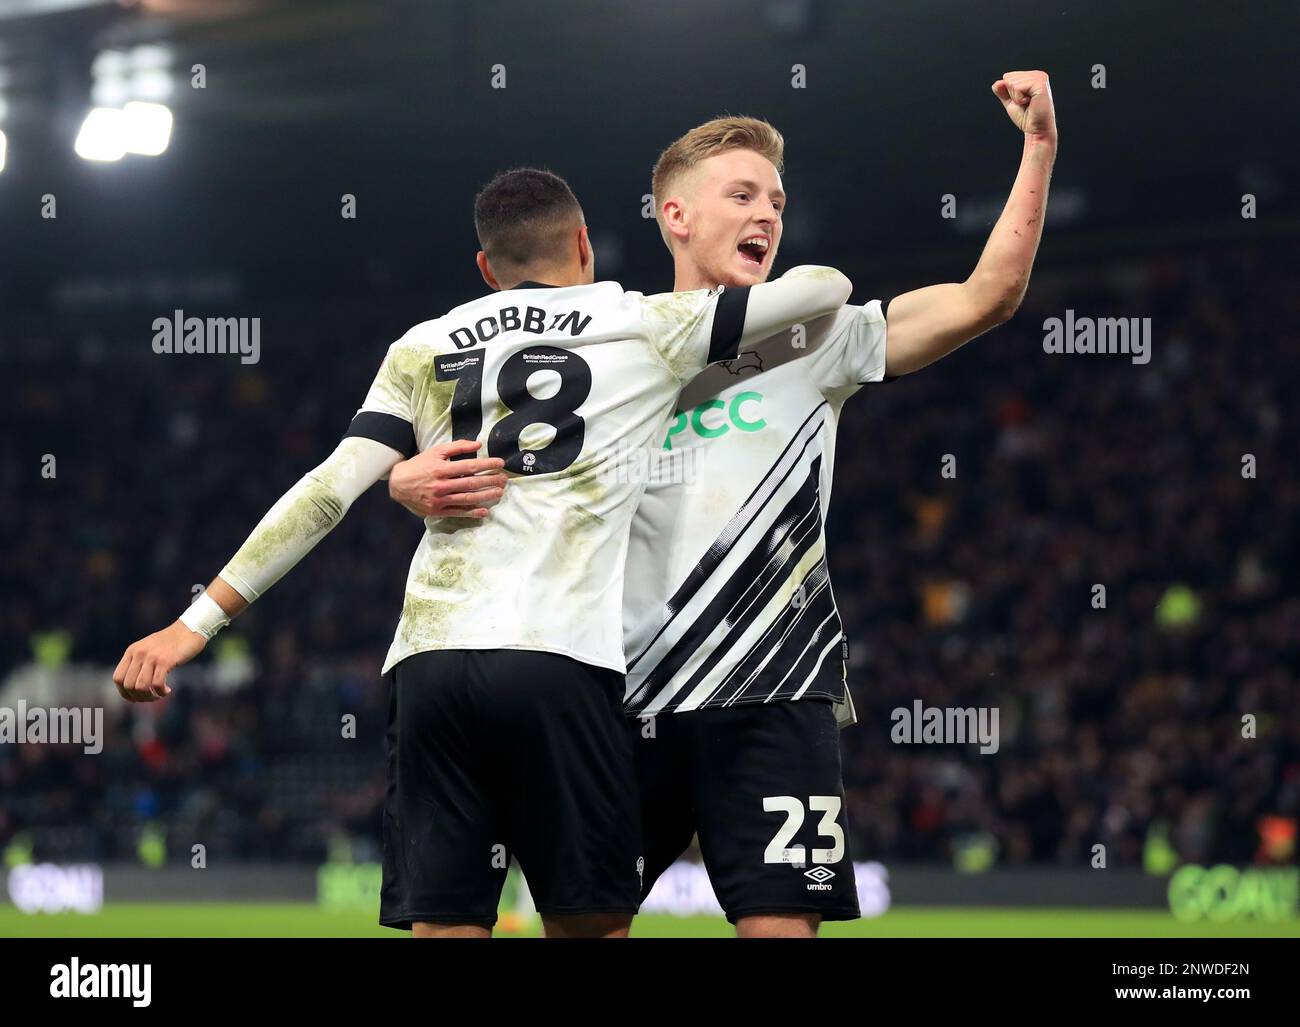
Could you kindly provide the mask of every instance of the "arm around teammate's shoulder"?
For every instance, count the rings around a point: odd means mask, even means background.
[[[839,310],[847,300],[853,288],[848,278],[833,268],[808,265],[794,268],[776,281],[754,285],[661,294],[640,298],[641,310],[646,334],[670,372],[683,384],[696,376],[709,364],[734,359],[740,351],[795,327]]]
[[[846,303],[852,291],[852,282],[841,272],[828,266],[803,265],[791,269],[778,280],[749,287],[745,313],[744,330],[739,343],[740,348],[836,311]]]

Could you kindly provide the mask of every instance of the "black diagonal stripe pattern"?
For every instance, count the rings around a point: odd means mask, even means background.
[[[749,286],[730,288],[724,288],[716,303],[710,341],[708,363],[737,357],[739,344],[742,340],[749,295]]]
[[[819,454],[811,462],[804,480],[782,509],[770,527],[677,642],[649,672],[628,701],[628,711],[634,714],[646,705],[647,698],[656,697],[667,687],[689,659],[724,621],[733,629],[746,613],[762,609],[788,575],[782,573],[797,564],[810,547],[821,539],[821,523],[819,479],[821,459]],[[715,646],[705,662],[704,673],[726,654],[725,645]],[[788,541],[790,552],[780,552]]]
[[[846,689],[844,662],[838,651],[843,638],[843,627],[832,596],[827,595],[826,602],[831,606],[831,615],[809,623],[813,631],[811,642],[798,658],[787,679],[777,688],[778,676],[769,677],[771,686],[759,697],[764,701],[782,701],[792,699],[807,681],[810,685],[803,695],[813,693],[828,697],[835,703],[844,702]],[[733,702],[755,701],[746,694],[738,697]]]
[[[777,459],[682,584],[664,606],[668,615],[655,634],[628,663],[629,674],[702,588],[712,577],[721,563],[780,487],[794,472],[807,449],[823,427],[825,410],[829,409],[829,403],[822,402],[810,412]]]
[[[740,638],[754,626],[755,620],[766,608],[773,595],[789,582],[797,564],[817,542],[821,536],[820,499],[815,497],[814,505],[807,510],[790,536],[791,541],[797,548],[788,560],[773,559],[747,589],[725,619],[729,629],[687,680],[674,688],[665,710],[675,708],[687,699],[694,689],[710,677],[735,654]],[[705,704],[715,705],[712,693]]]
[[[828,583],[812,593],[802,609],[787,611],[774,626],[778,630],[766,647],[756,647],[738,666],[732,685],[719,691],[703,705],[710,706],[789,700],[815,674],[820,674],[828,652],[834,654],[833,644],[843,637],[843,627]],[[823,681],[818,681],[814,690],[837,701],[844,699],[843,665],[836,654],[836,670],[827,669]],[[763,659],[774,650],[772,657],[763,666]],[[761,665],[762,669],[749,680],[755,669]]]
[[[784,693],[793,694],[807,675],[801,676],[793,687],[787,688],[786,674],[794,676],[792,664],[802,663],[805,647],[814,636],[821,634],[820,627],[829,617],[838,626],[838,615],[828,584],[827,567],[824,554],[798,585],[802,588],[806,600],[798,606],[791,604],[783,608],[745,654],[736,660],[732,670],[722,679],[717,688],[701,706],[727,705],[749,698],[764,700],[780,684]]]

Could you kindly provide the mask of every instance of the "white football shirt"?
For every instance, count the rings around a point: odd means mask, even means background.
[[[644,453],[655,448],[681,387],[707,366],[794,324],[836,310],[848,296],[849,281],[832,269],[801,267],[774,282],[747,288],[644,296],[610,281],[572,288],[529,284],[483,297],[415,327],[393,345],[347,435],[376,439],[407,456],[453,438],[484,441],[478,456],[501,457],[512,479],[502,500],[485,520],[430,519],[409,569],[402,617],[383,667],[385,673],[408,655],[427,650],[519,648],[552,652],[623,673],[625,667],[621,629],[624,567],[631,517],[645,483]]]
[[[708,368],[682,392],[677,411],[658,436],[667,462],[647,487],[633,521],[626,572],[625,645],[628,666],[626,710],[632,716],[816,697],[840,704],[842,721],[852,718],[845,679],[846,644],[828,573],[824,521],[830,500],[837,422],[844,402],[864,384],[883,380],[887,324],[878,300],[781,332],[731,361]]]

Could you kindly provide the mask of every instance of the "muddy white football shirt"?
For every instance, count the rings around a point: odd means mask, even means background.
[[[521,648],[555,652],[597,666],[624,671],[622,616],[624,565],[632,515],[645,484],[641,456],[657,448],[680,389],[711,362],[736,356],[738,349],[839,308],[848,294],[849,282],[831,269],[803,266],[774,282],[751,287],[645,296],[609,282],[570,287],[523,285],[464,304],[442,317],[416,326],[392,346],[348,434],[381,441],[406,456],[451,439],[478,439],[486,444],[477,455],[503,458],[512,479],[502,500],[485,520],[430,519],[410,566],[401,620],[384,664],[384,673],[410,654],[431,649]]]
[[[844,402],[864,384],[883,380],[887,324],[879,300],[780,332],[732,360],[706,369],[683,391],[676,411],[657,436],[667,458],[656,480],[651,480],[634,516],[627,563],[625,602],[625,644],[628,667],[626,711],[634,716],[815,697],[838,703],[846,720],[845,637],[829,579],[824,522],[830,499],[837,424]]]

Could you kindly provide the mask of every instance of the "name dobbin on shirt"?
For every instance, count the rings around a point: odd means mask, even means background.
[[[148,1007],[151,1002],[151,964],[101,964],[89,963],[82,965],[77,957],[73,957],[68,964],[55,964],[51,969],[50,995],[55,998],[130,998],[134,1007]]]
[[[1045,354],[1132,354],[1132,364],[1147,364],[1150,360],[1151,332],[1151,318],[1095,318],[1087,316],[1077,317],[1072,308],[1067,308],[1064,320],[1055,316],[1045,319],[1042,326],[1045,332],[1043,345]]]
[[[465,349],[487,342],[501,332],[519,330],[539,335],[549,331],[553,333],[568,330],[571,337],[580,335],[592,320],[592,316],[576,311],[559,312],[552,314],[550,326],[546,325],[546,310],[528,305],[521,314],[520,307],[506,306],[495,314],[482,317],[474,323],[473,328],[459,327],[449,333],[449,338],[458,349]]]
[[[151,325],[155,333],[152,340],[152,350],[159,354],[240,354],[240,363],[254,364],[260,361],[260,317],[186,317],[182,309],[175,309],[171,318],[161,317],[155,318]]]

